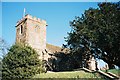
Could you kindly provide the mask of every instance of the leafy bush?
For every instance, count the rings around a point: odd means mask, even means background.
[[[38,59],[38,55],[36,51],[29,46],[26,46],[22,44],[16,44],[12,46],[9,51],[7,55],[3,58],[2,63],[3,61],[2,69],[3,67],[2,72],[2,78],[4,79],[19,78],[31,78],[33,75],[38,74],[45,71],[44,70],[42,67],[42,62]]]

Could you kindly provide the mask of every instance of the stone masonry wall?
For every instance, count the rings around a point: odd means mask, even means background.
[[[42,50],[43,52],[46,48],[46,24],[47,26],[46,21],[42,20],[38,19],[40,18],[33,17],[30,15],[26,15],[24,18],[19,21],[18,22],[16,26],[16,42],[18,42],[25,43],[29,45],[37,51],[40,56],[41,58],[42,56]],[[23,27],[22,34],[20,33],[21,31],[21,25]]]

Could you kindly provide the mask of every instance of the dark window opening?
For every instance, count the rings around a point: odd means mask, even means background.
[[[20,33],[21,35],[23,32],[23,26],[21,24]]]

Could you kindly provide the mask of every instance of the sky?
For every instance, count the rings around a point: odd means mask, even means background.
[[[103,1],[112,2],[118,2],[120,0],[0,0],[3,2],[105,2]]]
[[[2,2],[2,5],[0,2],[0,22],[1,22],[0,26],[3,26],[1,27],[0,28],[0,37],[2,36],[3,39],[10,45],[14,44],[15,42],[16,30],[15,26],[17,21],[20,20],[23,16],[24,7],[26,10],[26,14],[29,14],[36,17],[47,21],[48,26],[47,27],[47,43],[49,43],[58,46],[63,46],[61,45],[65,43],[65,41],[64,37],[67,37],[67,32],[70,32],[71,29],[69,25],[69,21],[73,21],[71,20],[75,19],[75,16],[81,16],[81,14],[83,14],[85,10],[89,9],[90,7],[95,8],[99,7],[97,6],[98,2],[10,2],[5,0],[5,1]],[[102,66],[106,64],[102,62],[101,61],[99,65]]]
[[[3,2],[2,5],[2,35],[3,39],[5,39],[8,44],[13,45],[11,44],[15,43],[16,30],[15,26],[17,21],[21,19],[23,15],[23,11],[25,7],[26,11],[26,14],[30,14],[31,15],[47,21],[48,26],[47,27],[47,43],[49,43],[58,46],[62,46],[63,43],[65,43],[64,38],[65,37],[67,36],[67,32],[71,32],[70,31],[69,21],[72,21],[75,17],[76,16],[81,16],[82,13],[84,13],[84,11],[90,7],[96,8],[97,6],[97,2],[89,2],[91,3],[85,2]]]

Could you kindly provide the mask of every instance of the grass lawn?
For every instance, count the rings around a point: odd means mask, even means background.
[[[115,74],[119,76],[120,76],[120,69],[109,69],[107,72],[110,72]],[[105,72],[107,71],[105,70],[101,70],[104,72]]]
[[[119,76],[120,76],[120,69],[112,69],[107,71],[115,74]]]
[[[44,73],[38,74],[33,77],[34,78],[102,78],[100,76],[96,74],[83,71],[71,71],[67,72],[58,72]]]

